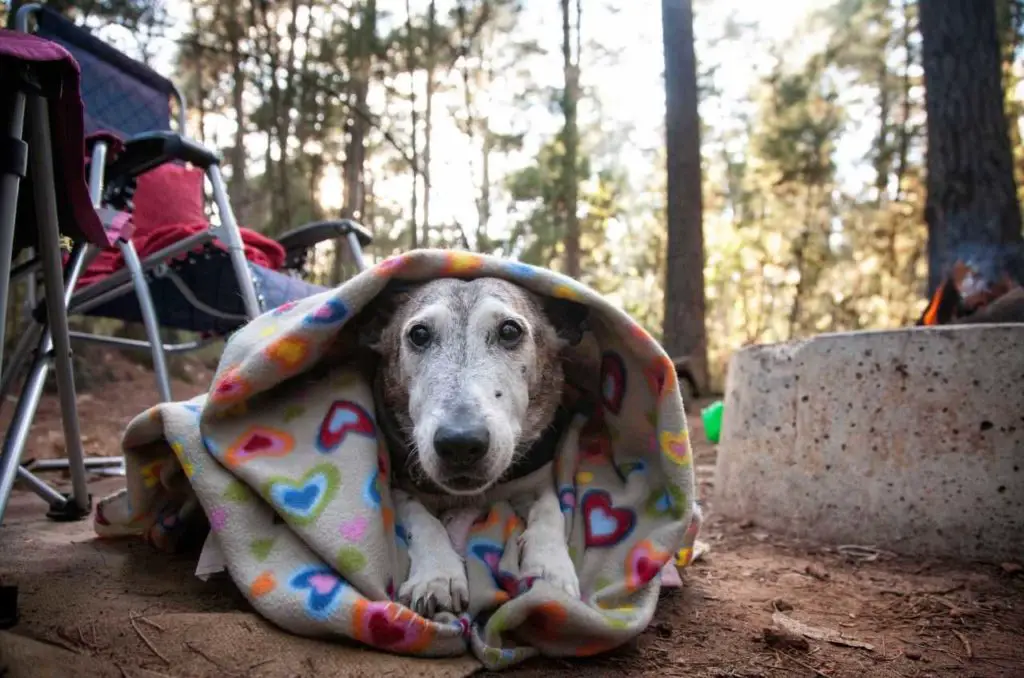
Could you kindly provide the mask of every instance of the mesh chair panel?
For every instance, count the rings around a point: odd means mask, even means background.
[[[36,34],[61,45],[76,59],[81,69],[81,92],[85,107],[85,131],[87,135],[102,131],[115,132],[123,138],[148,131],[164,131],[170,129],[170,99],[176,92],[173,83],[142,64],[133,60],[53,11],[45,8],[37,14],[38,24]]]
[[[189,291],[190,300],[171,277],[149,276],[149,287],[163,327],[206,333],[227,334],[244,324],[245,311],[239,286],[226,251],[211,244],[202,251],[170,265],[170,270]],[[269,310],[287,302],[307,297],[326,289],[297,278],[249,263],[262,309]],[[127,293],[90,311],[87,315],[137,322],[143,321],[135,294]],[[206,313],[201,306],[215,309],[217,314]]]

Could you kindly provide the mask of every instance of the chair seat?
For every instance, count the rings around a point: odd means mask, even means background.
[[[227,253],[218,247],[210,246],[184,260],[172,263],[168,269],[171,275],[149,274],[147,278],[162,327],[219,335],[230,333],[246,322],[241,292]],[[269,310],[287,302],[304,298],[320,292],[325,288],[249,262],[257,295],[263,310]],[[134,292],[127,293],[90,311],[87,315],[136,322],[142,322],[141,312]],[[179,282],[189,290],[187,294],[180,289]],[[202,307],[217,312],[212,313]]]

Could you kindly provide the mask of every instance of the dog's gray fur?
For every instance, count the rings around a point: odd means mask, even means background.
[[[475,280],[441,279],[384,295],[361,316],[359,341],[380,356],[375,372],[379,425],[390,443],[397,514],[410,537],[411,573],[398,598],[418,611],[431,616],[436,609],[460,613],[468,601],[468,585],[461,556],[455,553],[438,513],[445,510],[475,511],[500,498],[510,498],[527,520],[521,563],[522,575],[544,577],[570,595],[579,596],[578,580],[565,546],[564,523],[550,473],[555,448],[537,443],[553,423],[562,397],[564,377],[562,362],[564,349],[579,342],[585,327],[586,307],[554,299],[544,299],[501,279],[484,278]],[[435,435],[452,429],[485,431],[486,451],[469,461],[456,461],[435,449]],[[523,331],[517,342],[502,341],[501,326],[510,322]],[[418,347],[411,334],[415,328],[426,328],[430,341]]]

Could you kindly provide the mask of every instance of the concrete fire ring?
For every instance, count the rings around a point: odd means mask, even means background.
[[[716,468],[714,512],[733,518],[750,519],[767,530],[827,543],[867,546],[916,556],[942,556],[995,562],[1024,559],[1024,324],[937,327],[826,335],[799,342],[745,348],[734,355],[728,372],[723,426]]]

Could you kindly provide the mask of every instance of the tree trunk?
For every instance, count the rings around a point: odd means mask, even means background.
[[[191,46],[196,81],[195,102],[198,114],[198,131],[197,138],[201,144],[205,145],[206,93],[204,78],[205,52],[199,45],[202,28],[202,24],[194,3],[191,10],[190,27],[196,43]]]
[[[663,34],[665,61],[667,158],[667,216],[668,232],[663,339],[666,350],[673,357],[689,357],[699,387],[707,387],[707,348],[705,322],[704,255],[702,225],[701,160],[697,84],[697,69],[693,40],[693,16],[691,0],[662,0]]]
[[[410,80],[411,138],[412,180],[410,229],[410,247],[415,250],[419,245],[419,238],[417,220],[418,205],[419,167],[418,136],[418,118],[416,106],[415,79],[416,67],[415,44],[413,32],[413,25],[410,1],[406,0],[407,23],[406,27],[407,51],[407,68]]]
[[[427,43],[426,50],[426,88],[423,169],[424,190],[423,209],[422,246],[429,246],[431,185],[432,115],[435,84],[434,75],[436,56],[435,34],[436,28],[436,5],[435,0],[431,0],[428,10]]]
[[[928,230],[929,295],[933,293],[953,262],[968,248],[993,248],[1009,255],[1012,250],[1021,248],[1021,220],[1005,113],[995,5],[993,0],[920,0],[919,10],[927,119],[927,197],[925,214]],[[1024,274],[1020,252],[1006,270],[1021,278]]]
[[[230,0],[226,15],[229,50],[232,67],[232,102],[236,123],[233,147],[229,150],[229,160],[231,167],[231,176],[228,188],[232,201],[243,206],[248,203],[246,195],[245,163],[246,159],[245,144],[245,120],[243,102],[246,83],[242,57],[240,53],[240,44],[242,37],[238,0]]]
[[[376,0],[367,0],[362,6],[356,37],[349,43],[349,67],[352,74],[350,103],[351,109],[345,113],[348,129],[345,157],[342,170],[345,194],[341,217],[365,222],[367,218],[364,172],[366,152],[365,140],[368,129],[367,118],[367,99],[373,59],[373,40],[375,35],[377,14]],[[342,274],[342,258],[337,250],[334,265],[334,283],[340,283]]]
[[[579,54],[573,59],[569,0],[561,0],[562,18],[564,89],[561,103],[564,117],[563,141],[564,149],[562,175],[562,209],[565,222],[565,252],[563,268],[566,275],[577,279],[580,274],[580,234],[577,214],[578,192],[577,162],[578,150],[577,107],[578,102]],[[579,33],[579,5],[577,5],[577,36]]]

